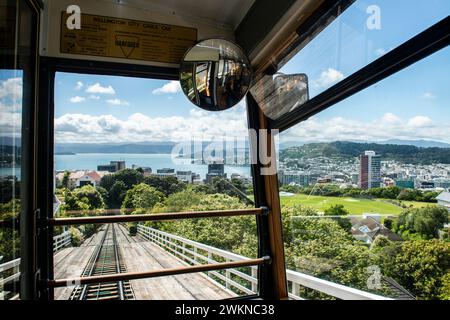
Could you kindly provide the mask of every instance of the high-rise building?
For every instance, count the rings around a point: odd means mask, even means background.
[[[380,187],[381,183],[381,159],[380,155],[376,155],[375,151],[366,151],[360,155],[360,162],[359,185],[360,189],[368,189]]]
[[[223,160],[219,160],[212,163],[208,164],[208,172],[206,175],[206,183],[212,183],[214,178],[218,177],[221,178],[227,178],[227,174],[225,174],[224,169],[224,164]]]

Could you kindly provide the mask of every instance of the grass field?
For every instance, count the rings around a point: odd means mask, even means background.
[[[302,205],[314,208],[321,213],[332,205],[341,204],[348,210],[350,214],[357,215],[365,213],[373,213],[399,215],[404,209],[391,203],[388,203],[380,199],[373,200],[367,199],[358,199],[347,197],[336,197],[314,196],[309,196],[301,194],[297,194],[293,196],[281,196],[281,205]],[[404,201],[403,203],[408,206],[421,207],[428,205],[427,203]]]

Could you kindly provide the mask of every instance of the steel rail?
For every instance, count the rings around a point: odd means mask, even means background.
[[[69,285],[67,284],[76,282],[82,284],[87,284],[107,282],[133,280],[138,279],[151,278],[184,274],[195,273],[218,270],[231,269],[242,267],[255,266],[270,263],[271,259],[270,257],[262,257],[264,258],[251,259],[243,261],[227,262],[223,263],[211,264],[177,268],[172,268],[161,270],[142,272],[123,273],[114,275],[109,275],[85,277],[69,279],[64,279],[48,280],[48,286],[52,288],[63,287]]]
[[[88,262],[88,266],[90,263],[89,271],[87,272],[88,276],[92,276],[94,268],[95,268],[95,264],[99,257],[99,255],[104,244],[108,230],[109,230],[109,225],[107,225],[104,233],[101,240],[100,244],[96,247],[95,252],[95,254],[91,256],[90,260]],[[84,300],[88,286],[86,285],[85,284],[80,295],[80,300]]]
[[[231,216],[260,215],[267,213],[267,208],[252,208],[250,209],[214,211],[192,212],[171,213],[151,214],[129,215],[103,216],[80,217],[64,218],[55,218],[49,219],[49,226],[65,226],[74,225],[97,224],[112,223],[135,222],[157,221],[202,218],[233,217]]]

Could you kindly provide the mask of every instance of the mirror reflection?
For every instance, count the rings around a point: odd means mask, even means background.
[[[239,103],[249,90],[252,76],[250,62],[244,53],[241,48],[229,41],[221,39],[211,39],[199,42],[187,52],[180,67],[180,84],[184,92],[191,102],[204,109],[210,111],[218,111],[228,109]]]
[[[254,85],[250,91],[252,95],[266,116],[271,119],[275,120],[286,114],[291,112],[307,102],[309,99],[309,94],[308,79],[306,74],[292,74],[288,75],[280,74],[276,74],[273,76],[269,75],[265,76]]]

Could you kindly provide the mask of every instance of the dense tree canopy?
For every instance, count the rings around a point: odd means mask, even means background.
[[[430,239],[438,236],[438,230],[442,228],[449,220],[449,212],[445,208],[437,206],[428,206],[424,208],[414,208],[403,211],[398,218],[393,229],[405,238],[415,235],[423,238],[424,239]]]
[[[122,204],[122,209],[140,209],[144,211],[152,208],[158,203],[162,202],[164,195],[160,192],[154,188],[144,183],[141,183],[134,186],[134,187],[127,191],[124,200]]]

